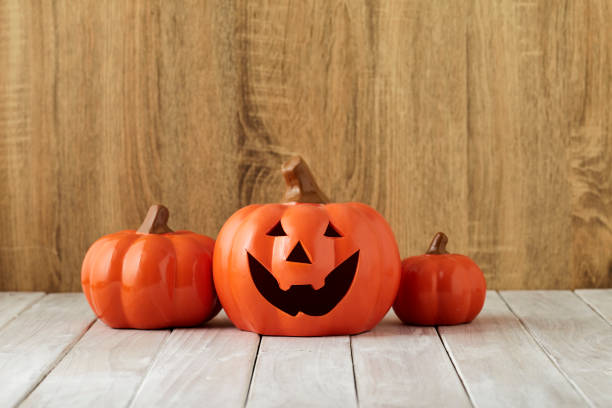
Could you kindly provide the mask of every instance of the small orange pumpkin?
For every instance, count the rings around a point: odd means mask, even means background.
[[[439,232],[434,237],[426,254],[407,258],[402,263],[402,277],[396,300],[393,307],[396,314],[404,323],[420,325],[453,325],[472,321],[479,313],[483,307],[486,295],[486,282],[483,274],[479,267],[468,257],[460,254],[450,254],[445,250],[448,239],[445,234]]]
[[[283,204],[251,205],[241,209],[229,218],[219,233],[214,254],[214,281],[219,298],[228,316],[238,328],[268,335],[307,336],[353,334],[369,330],[379,322],[392,305],[398,287],[400,275],[400,258],[394,235],[384,218],[372,208],[362,203],[328,203],[325,196],[318,188],[307,166],[300,157],[294,157],[282,167],[287,187]]]
[[[82,265],[81,278],[83,292],[96,315],[108,325],[114,328],[126,328],[149,329],[197,325],[215,316],[220,309],[212,280],[212,256],[214,242],[211,238],[188,231],[172,231],[167,225],[169,213],[165,206],[155,205],[150,208],[145,220],[137,231],[127,230],[107,235],[97,240],[88,250]]]

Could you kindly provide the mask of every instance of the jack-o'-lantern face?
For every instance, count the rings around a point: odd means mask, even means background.
[[[240,210],[228,219],[219,234],[215,249],[213,270],[215,285],[219,298],[228,316],[239,328],[263,334],[300,336],[313,335],[352,334],[368,330],[381,319],[393,303],[399,283],[400,271],[400,258],[393,234],[383,217],[365,204],[355,203],[329,204],[291,202],[283,204],[251,205]]]
[[[343,237],[329,221],[320,238],[312,235],[322,229],[312,225],[294,224],[287,221],[287,230],[292,231],[292,236],[288,235],[280,220],[267,233],[267,237],[274,237],[274,243],[271,272],[252,254],[247,250],[248,263],[251,277],[260,294],[270,303],[287,314],[295,316],[300,312],[312,316],[321,316],[330,312],[345,296],[354,280],[359,259],[359,248],[336,265],[330,265],[330,261],[335,261],[335,240]],[[292,209],[292,212],[312,212],[312,209],[299,206]],[[317,217],[310,214],[303,215],[312,220]],[[306,231],[300,231],[300,227],[307,227]],[[290,212],[285,220],[291,220]],[[307,250],[305,246],[307,241],[310,245]],[[302,215],[293,215],[302,219]]]

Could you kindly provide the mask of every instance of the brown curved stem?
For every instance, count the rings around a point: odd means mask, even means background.
[[[304,160],[299,156],[294,156],[282,165],[282,171],[287,187],[283,198],[283,202],[318,203],[326,203],[330,201],[323,192],[319,189],[309,168]]]
[[[169,211],[165,206],[161,205],[152,205],[149,209],[147,214],[143,222],[137,231],[138,233],[151,234],[160,234],[172,232],[174,231],[168,227],[167,223],[169,216]]]
[[[433,238],[430,245],[428,250],[427,250],[426,254],[434,254],[439,255],[444,254],[448,254],[448,251],[446,250],[446,246],[448,242],[448,238],[443,232],[438,232]]]

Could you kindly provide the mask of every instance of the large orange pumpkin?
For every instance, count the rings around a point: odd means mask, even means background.
[[[449,239],[441,232],[435,235],[426,254],[407,258],[402,263],[402,277],[396,300],[393,307],[398,317],[407,324],[428,325],[451,325],[469,322],[475,318],[481,310],[484,304],[486,293],[486,284],[484,276],[479,267],[467,256],[459,254],[451,254],[446,251],[446,245]]]
[[[395,238],[389,226],[382,216],[369,206],[357,202],[325,204],[327,200],[317,187],[307,166],[299,157],[294,157],[282,167],[288,187],[283,204],[250,205],[238,211],[228,219],[218,236],[214,254],[214,282],[220,300],[228,316],[238,328],[268,335],[307,336],[353,334],[369,330],[379,322],[393,303],[400,280],[400,258]]]
[[[96,315],[109,326],[116,328],[129,328],[148,329],[197,325],[213,317],[219,312],[220,308],[212,280],[212,254],[215,243],[211,238],[188,231],[172,231],[167,225],[168,211],[165,207],[157,205],[151,207],[144,222],[137,231],[127,230],[104,236],[96,241],[88,251],[83,262],[81,274],[82,287],[88,301]]]

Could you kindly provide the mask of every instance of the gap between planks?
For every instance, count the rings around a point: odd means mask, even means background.
[[[351,363],[352,367],[353,379],[353,383],[355,394],[356,401],[359,406],[359,395],[355,370],[355,362],[354,353],[353,340],[353,336],[349,336],[349,344]]]
[[[451,363],[455,372],[461,383],[461,385],[470,402],[471,406],[475,407],[476,405],[474,401],[470,392],[469,392],[465,382],[458,369],[456,364],[457,364],[455,360],[449,351],[449,348],[441,334],[439,330],[440,326],[436,326],[436,332],[449,360]]]
[[[612,289],[581,289],[573,292],[594,311],[610,324],[612,324]]]
[[[259,335],[259,340],[257,344],[257,348],[251,371],[251,374],[247,391],[244,401],[244,406],[246,406],[248,402],[249,396],[250,396],[252,387],[254,374],[256,365],[257,365],[257,361],[259,354],[259,353],[261,346],[261,341],[262,337],[263,336]]]

